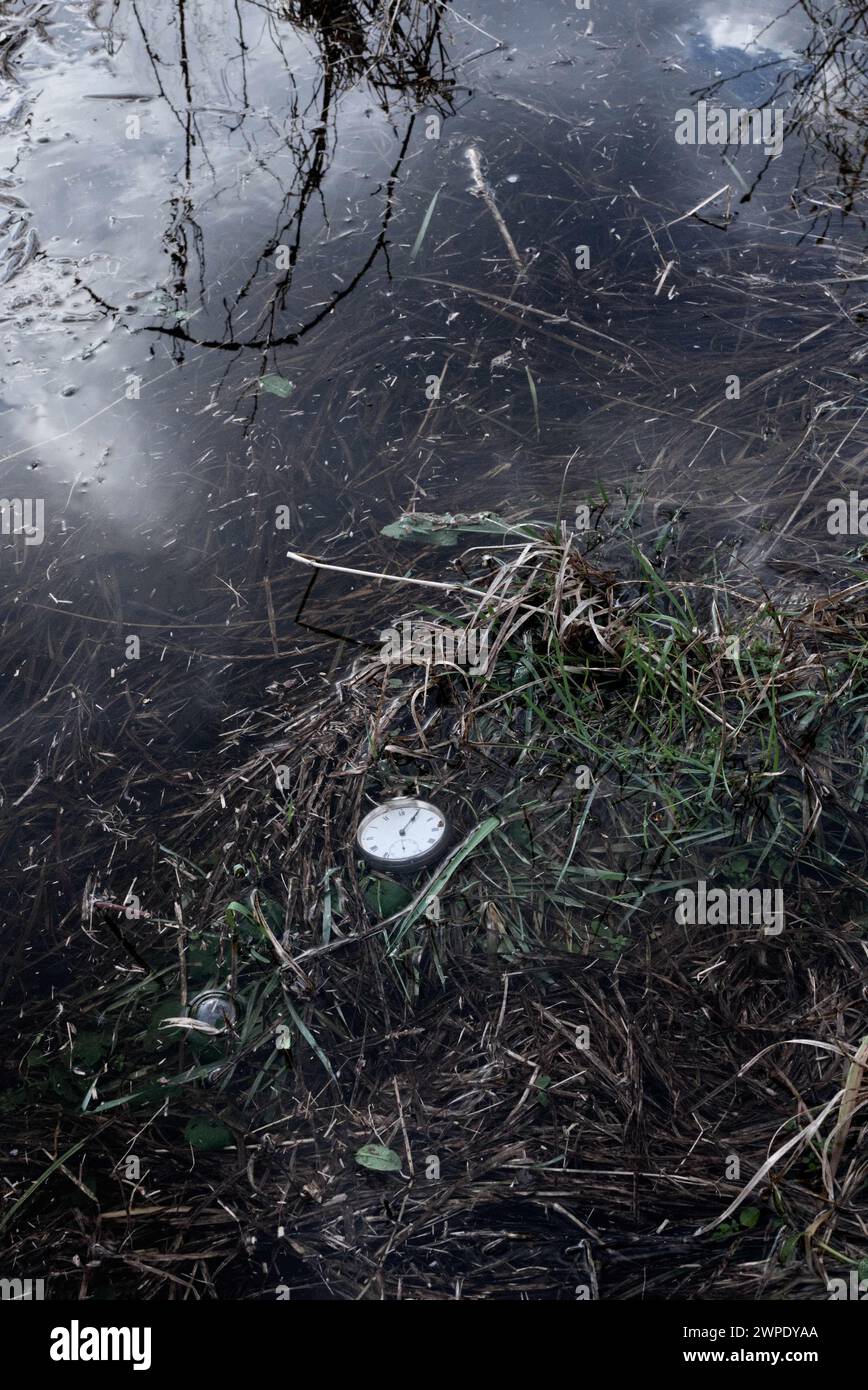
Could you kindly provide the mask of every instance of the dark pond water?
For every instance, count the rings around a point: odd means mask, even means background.
[[[60,920],[79,896],[95,850],[69,848],[84,825],[129,836],[160,821],[160,776],[193,781],[199,759],[276,680],[304,687],[347,658],[348,648],[293,621],[310,575],[285,557],[289,549],[365,568],[438,573],[444,558],[380,535],[403,510],[566,516],[590,494],[646,491],[652,530],[681,507],[687,515],[685,563],[783,582],[829,584],[846,576],[854,541],[827,535],[825,500],[856,485],[864,446],[862,223],[842,215],[838,174],[793,131],[773,161],[762,148],[678,145],[675,114],[715,80],[726,108],[760,102],[806,40],[801,11],[668,0],[629,5],[540,0],[423,12],[398,35],[318,27],[308,6],[233,0],[98,1],[9,8],[0,93],[0,455],[3,496],[42,501],[45,539],[0,535],[0,715],[7,752],[2,830],[7,882],[22,883],[32,923],[49,897]],[[308,614],[315,625],[369,640],[370,616],[346,577],[322,580]],[[726,398],[728,375],[740,377],[740,399]],[[490,195],[474,187],[474,161]]]

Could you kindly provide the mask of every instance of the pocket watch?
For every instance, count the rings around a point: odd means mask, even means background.
[[[442,856],[450,838],[451,828],[444,812],[430,802],[411,796],[389,798],[375,806],[360,822],[356,834],[356,846],[367,862],[374,868],[410,871],[429,865]]]

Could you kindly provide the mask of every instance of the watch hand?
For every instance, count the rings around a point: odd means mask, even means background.
[[[421,806],[410,818],[406,826],[398,831],[399,837],[403,838],[406,837],[407,827],[412,824],[413,821],[419,813],[421,809]]]

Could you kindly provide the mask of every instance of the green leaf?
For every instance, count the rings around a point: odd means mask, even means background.
[[[381,534],[391,539],[402,540],[419,539],[442,546],[451,546],[457,543],[459,532],[464,531],[485,534],[503,534],[509,529],[507,524],[491,513],[461,514],[431,514],[418,512],[403,515],[396,521],[381,529]]]
[[[255,916],[249,907],[235,900],[234,900],[227,905],[226,912],[239,913],[250,920],[255,921]]]
[[[793,1233],[786,1237],[781,1246],[780,1259],[781,1264],[785,1265],[790,1261],[800,1242],[801,1237],[799,1233]]]
[[[288,397],[295,389],[294,383],[288,379],[278,374],[269,374],[259,379],[260,390],[284,398]]]
[[[412,900],[413,894],[408,888],[391,879],[367,877],[363,880],[362,887],[365,900],[372,913],[379,918],[388,918],[407,907]]]
[[[184,1132],[185,1139],[195,1150],[207,1152],[223,1149],[232,1144],[232,1134],[223,1124],[211,1122],[203,1118],[198,1118],[188,1122]]]
[[[401,1170],[401,1159],[392,1149],[380,1144],[368,1144],[357,1150],[354,1156],[356,1161],[360,1166],[374,1171],[387,1172],[396,1172]]]
[[[535,1088],[537,1092],[536,1098],[539,1104],[544,1107],[549,1105],[549,1099],[547,1092],[553,1079],[548,1075],[541,1075],[537,1080],[535,1084]]]
[[[739,1224],[746,1229],[753,1229],[757,1224],[761,1215],[760,1209],[753,1207],[746,1207],[741,1209],[739,1216]]]
[[[238,930],[247,935],[254,934],[260,937],[264,936],[261,926],[251,909],[238,901],[232,901],[224,910],[229,925],[233,930]]]
[[[422,516],[418,518],[404,517],[382,529],[381,534],[391,539],[403,540],[412,539],[423,539],[439,546],[454,546],[458,539],[458,531],[452,527],[434,527],[428,518]]]

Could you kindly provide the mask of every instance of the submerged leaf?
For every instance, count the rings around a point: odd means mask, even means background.
[[[184,1131],[185,1140],[197,1151],[212,1151],[222,1149],[232,1144],[232,1137],[230,1131],[223,1125],[200,1118],[189,1121]]]
[[[357,1150],[354,1156],[356,1161],[360,1166],[374,1171],[389,1172],[401,1171],[401,1159],[392,1149],[380,1144],[368,1144]]]
[[[373,913],[379,918],[387,918],[407,907],[412,900],[413,894],[408,888],[390,879],[369,877],[364,880],[362,885],[365,902]]]
[[[259,385],[262,391],[284,398],[290,395],[295,388],[294,382],[278,374],[270,374],[260,378]]]
[[[460,531],[487,534],[503,534],[509,529],[507,524],[493,514],[485,512],[469,514],[432,514],[418,512],[402,515],[398,520],[381,529],[381,535],[397,540],[422,539],[441,546],[456,545]]]
[[[454,527],[446,526],[435,528],[431,519],[423,515],[409,517],[403,517],[383,528],[381,534],[391,539],[403,540],[416,538],[426,540],[441,546],[456,545],[459,533]]]

